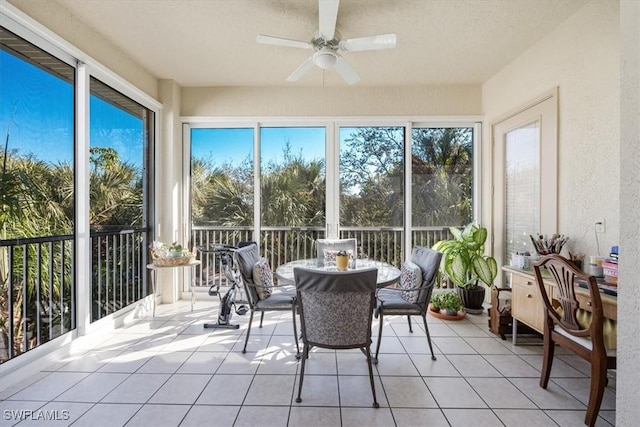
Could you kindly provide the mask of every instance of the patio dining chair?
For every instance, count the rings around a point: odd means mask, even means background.
[[[360,349],[366,356],[373,399],[373,407],[378,408],[372,368],[371,347],[371,333],[372,315],[375,304],[377,268],[341,272],[299,268],[295,268],[294,272],[297,294],[296,298],[301,321],[303,348],[298,394],[296,402],[300,403],[306,364],[311,347],[318,347],[332,349]]]
[[[580,270],[566,258],[556,254],[543,257],[534,267],[537,282],[544,306],[545,316],[543,343],[543,362],[539,387],[547,388],[553,362],[555,346],[557,344],[575,353],[590,363],[591,369],[590,391],[585,419],[585,425],[593,426],[597,419],[607,381],[607,369],[616,369],[616,351],[605,347],[603,305],[596,279]],[[588,285],[590,299],[588,303],[592,314],[589,324],[581,323],[579,314],[582,309],[575,293],[575,283],[577,279]],[[540,269],[545,269],[550,273],[557,285],[554,289],[553,302],[549,299]],[[556,300],[558,308],[553,306]]]
[[[346,239],[316,239],[317,251],[317,258],[319,262],[331,261],[335,261],[335,256],[338,251],[343,251],[351,252],[350,258],[354,259],[357,258],[357,239],[353,238]]]
[[[375,362],[377,363],[381,342],[385,315],[406,315],[410,332],[413,333],[411,320],[411,316],[422,316],[432,360],[436,360],[433,349],[429,330],[426,318],[427,311],[442,256],[442,253],[426,247],[417,246],[412,249],[411,261],[403,264],[400,277],[400,287],[396,288],[390,287],[380,289],[377,296],[378,302],[376,310],[376,317],[379,317],[379,333],[375,356]]]
[[[245,289],[250,308],[250,317],[244,345],[242,352],[245,354],[250,335],[253,319],[255,311],[261,313],[259,328],[263,327],[264,313],[270,311],[292,311],[292,317],[294,337],[297,354],[300,353],[296,323],[295,302],[295,289],[291,286],[274,286],[271,269],[266,260],[260,258],[259,251],[256,243],[250,244],[235,251],[236,260]]]

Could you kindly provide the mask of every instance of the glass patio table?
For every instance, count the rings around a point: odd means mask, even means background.
[[[368,259],[357,259],[349,261],[348,271],[366,269],[374,267],[378,269],[377,282],[377,287],[379,288],[388,286],[398,281],[400,277],[401,271],[397,268],[387,263]],[[315,269],[329,271],[338,271],[335,263],[329,264],[325,264],[323,260],[318,260],[317,258],[292,261],[284,264],[278,267],[275,272],[277,278],[280,284],[294,285],[294,268],[299,267],[311,269]]]

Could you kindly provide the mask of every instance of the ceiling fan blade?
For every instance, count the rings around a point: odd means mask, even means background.
[[[379,35],[367,37],[354,38],[340,41],[339,45],[340,49],[347,51],[355,51],[374,50],[392,48],[396,46],[396,34],[385,34],[383,35]]]
[[[265,44],[290,47],[308,49],[312,49],[313,45],[308,42],[275,37],[261,34],[256,37],[256,42],[263,44]]]
[[[339,0],[319,0],[319,32],[326,40],[330,40],[334,39],[339,4]]]
[[[306,61],[301,64],[286,80],[290,82],[294,82],[297,81],[314,66],[313,57],[309,57]]]
[[[334,67],[338,74],[350,85],[354,84],[360,80],[360,78],[357,73],[353,70],[346,60],[341,56],[337,54],[337,61]]]

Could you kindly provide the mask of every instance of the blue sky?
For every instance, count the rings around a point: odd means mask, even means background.
[[[210,158],[217,166],[229,163],[238,164],[248,158],[253,159],[253,128],[197,128],[191,130],[191,140],[192,156],[199,158]],[[261,154],[262,162],[280,162],[283,156],[283,149],[288,141],[291,148],[291,154],[295,156],[300,154],[308,160],[315,159],[325,159],[325,127],[262,127],[261,132]]]
[[[3,137],[1,142],[5,142],[9,122],[13,116],[10,133],[9,150],[19,149],[20,154],[33,153],[37,158],[49,160],[54,163],[73,160],[74,123],[73,118],[74,105],[73,98],[73,86],[3,51],[0,51],[0,128]]]
[[[30,154],[39,159],[55,164],[62,162],[72,163],[74,151],[74,92],[72,84],[4,51],[0,51],[0,129],[4,132],[5,140],[8,126],[11,120],[9,150],[18,150],[21,155]],[[110,147],[116,149],[121,159],[140,167],[143,159],[142,152],[142,120],[92,95],[90,101],[90,139],[92,147]],[[261,127],[261,156],[263,163],[282,161],[284,144],[289,143],[292,156],[302,155],[307,160],[324,159],[326,129],[322,127]],[[192,129],[192,155],[202,158],[210,158],[218,165],[229,163],[238,164],[253,155],[253,128],[217,129]]]
[[[0,51],[0,128],[5,144],[9,122],[11,121],[10,136],[8,145],[9,151],[18,149],[20,154],[32,154],[37,158],[55,164],[62,162],[72,163],[74,153],[74,90],[71,84],[47,72],[4,51]],[[100,147],[110,147],[116,149],[121,159],[140,167],[143,159],[142,146],[143,125],[142,120],[92,95],[90,101],[90,132],[91,146]]]

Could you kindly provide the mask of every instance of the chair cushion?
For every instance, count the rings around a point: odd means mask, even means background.
[[[256,290],[259,300],[263,300],[268,298],[271,294],[271,287],[273,287],[273,273],[269,264],[266,259],[263,258],[256,262],[253,268],[253,279],[256,286]]]
[[[293,302],[295,298],[295,292],[274,290],[269,297],[258,301],[255,308],[259,311],[262,310],[291,310]]]
[[[422,272],[419,266],[409,261],[402,264],[400,279],[400,287],[404,289],[414,289],[420,287],[422,284]],[[401,291],[401,297],[409,303],[415,303],[418,301],[419,291]]]
[[[559,326],[554,328],[555,332],[567,338],[590,350],[593,350],[593,344],[590,338],[582,337],[577,337],[569,333]],[[609,357],[616,357],[616,349],[607,348],[605,344],[606,355]]]
[[[377,294],[377,298],[380,303],[378,304],[378,308],[382,308],[385,314],[421,314],[422,310],[420,305],[415,303],[411,303],[402,298],[401,291],[389,289],[380,289]]]

